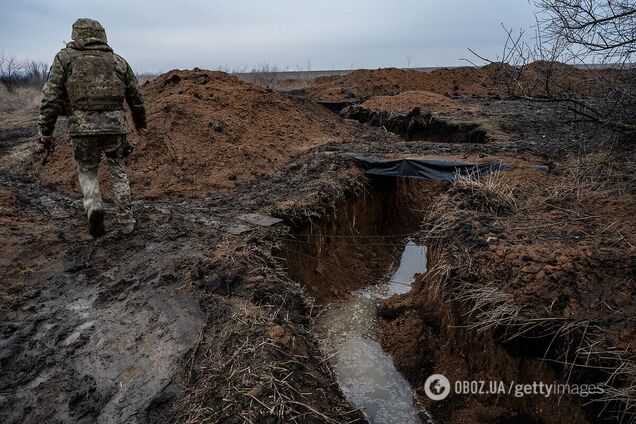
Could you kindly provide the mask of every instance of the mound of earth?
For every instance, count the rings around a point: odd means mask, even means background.
[[[483,111],[476,105],[460,100],[455,100],[443,95],[428,91],[406,91],[396,95],[375,96],[358,105],[349,106],[341,111],[341,116],[373,126],[380,127],[397,134],[404,140],[424,140],[440,142],[463,143],[482,143],[488,141],[509,141],[510,137],[506,136],[501,129],[501,123]]]
[[[376,96],[395,95],[407,91],[426,91],[444,95],[480,95],[495,94],[491,76],[496,73],[489,68],[460,67],[456,68],[440,69],[430,72],[423,72],[412,70],[403,70],[395,68],[389,68],[373,70],[357,70],[334,80],[324,80],[314,81],[314,85],[308,90],[310,96],[320,101],[335,102],[350,98],[359,98],[366,99]]]
[[[425,73],[411,70],[403,70],[395,68],[386,68],[373,70],[360,69],[337,78],[323,78],[315,80],[313,86],[308,89],[309,96],[320,101],[338,101],[349,98],[368,98],[381,95],[394,95],[404,91],[413,90],[427,90],[430,85],[430,75]]]
[[[147,101],[149,132],[143,139],[133,135],[132,140],[138,146],[128,161],[133,194],[138,197],[155,197],[167,194],[190,196],[203,196],[213,191],[230,190],[239,184],[273,173],[291,158],[328,142],[338,142],[348,131],[343,120],[312,103],[293,100],[271,90],[247,83],[226,73],[200,70],[186,71],[174,70],[160,76],[142,87]],[[39,172],[41,182],[64,192],[78,191],[76,168],[68,143],[62,143],[62,148],[51,157],[51,163]]]
[[[391,68],[372,70],[357,70],[337,78],[319,78],[313,81],[313,86],[307,90],[308,94],[317,101],[336,102],[348,99],[366,99],[376,96],[394,95],[408,91],[426,91],[449,96],[477,95],[475,96],[520,94],[520,86],[524,94],[539,95],[546,95],[545,81],[548,76],[553,82],[552,91],[567,91],[573,93],[585,93],[592,89],[591,76],[599,72],[611,74],[608,70],[589,71],[565,64],[539,61],[528,64],[521,69],[500,63],[494,63],[481,67],[462,67],[437,69],[429,72]],[[512,78],[518,78],[519,84],[511,83]]]
[[[427,91],[406,91],[394,96],[376,96],[362,103],[363,107],[371,109],[388,110],[405,113],[409,112],[417,107],[424,111],[435,113],[459,113],[474,112],[476,108],[472,106],[466,105],[443,95]]]

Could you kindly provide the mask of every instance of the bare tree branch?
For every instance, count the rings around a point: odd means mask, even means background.
[[[501,62],[487,58],[470,49],[473,55],[484,62],[498,67],[497,80],[492,82],[504,87],[508,96],[530,100],[562,104],[579,118],[571,121],[592,123],[600,127],[628,133],[636,135],[636,66],[632,63],[636,52],[636,0],[535,0],[540,12],[536,18],[534,45],[530,45],[523,41],[523,30],[517,34],[504,26],[506,37]]]
[[[0,81],[10,92],[15,90],[17,86],[31,85],[29,86],[41,87],[45,83],[48,76],[48,65],[42,62],[32,60],[22,61],[18,61],[13,57],[7,57],[1,54],[0,59]]]

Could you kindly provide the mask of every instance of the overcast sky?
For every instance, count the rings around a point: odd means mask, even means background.
[[[50,62],[55,53],[70,39],[71,26],[76,18],[87,17],[99,20],[106,29],[110,45],[127,59],[137,72],[154,71],[195,67],[234,70],[256,66],[263,63],[289,69],[328,69],[371,68],[391,66],[403,67],[410,66],[446,66],[466,64],[459,59],[472,56],[467,51],[468,47],[490,57],[500,54],[505,37],[500,23],[515,29],[531,28],[534,22],[534,8],[528,0],[271,0],[163,0],[149,1],[127,0],[0,0],[0,52],[18,58],[31,58]]]

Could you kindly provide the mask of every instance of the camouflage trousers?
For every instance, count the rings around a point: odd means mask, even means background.
[[[71,138],[74,153],[74,157],[78,164],[78,171],[79,181],[83,194],[83,205],[88,216],[94,209],[103,208],[103,203],[97,173],[103,151],[106,156],[109,180],[111,187],[114,202],[118,210],[117,217],[118,223],[122,225],[135,223],[132,212],[130,188],[127,174],[125,168],[123,149],[126,141],[126,135],[96,135],[94,136],[75,136]]]

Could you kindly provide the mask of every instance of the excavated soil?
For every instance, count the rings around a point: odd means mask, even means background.
[[[505,64],[495,63],[480,67],[463,67],[436,69],[430,72],[423,72],[393,68],[386,68],[374,70],[357,70],[338,78],[317,78],[306,91],[311,98],[323,102],[339,102],[349,99],[365,100],[375,96],[390,96],[409,91],[426,91],[447,96],[508,96],[514,94],[521,94],[541,96],[546,94],[545,80],[549,78],[553,83],[552,94],[563,92],[586,94],[593,92],[597,87],[593,82],[599,78],[610,79],[615,77],[615,70],[585,70],[563,64],[554,64],[538,61],[526,65],[521,71]],[[512,78],[519,79],[519,84],[511,84]]]
[[[349,105],[340,111],[340,115],[348,119],[352,119],[367,125],[378,127],[398,135],[405,140],[424,140],[440,142],[458,143],[509,142],[512,136],[501,129],[504,123],[501,117],[492,117],[481,107],[469,102],[467,98],[460,98],[452,99],[446,96],[426,91],[407,91],[393,96],[375,96],[359,105]]]
[[[443,95],[455,92],[455,87],[460,88],[456,79],[443,74],[443,78],[439,78],[440,73],[435,74],[394,68],[373,70],[358,70],[328,82],[316,81],[314,85],[307,90],[310,96],[319,101],[334,102],[349,98],[360,99],[367,99],[375,96],[390,95],[395,95],[405,91],[428,91]],[[463,75],[462,86],[463,91],[478,94],[485,94],[489,91],[480,87],[477,74],[470,68],[463,68],[465,73],[470,75]],[[461,71],[452,71],[456,73]]]
[[[276,172],[291,158],[327,143],[338,143],[350,130],[340,119],[314,104],[288,98],[271,90],[250,84],[226,73],[197,70],[193,71],[171,71],[144,85],[143,90],[148,106],[148,134],[141,140],[134,134],[131,141],[137,144],[137,152],[129,161],[129,171],[134,195],[141,197],[155,197],[167,194],[190,196],[201,196],[220,190],[233,190],[236,186]],[[52,156],[49,166],[37,171],[40,181],[44,184],[67,193],[77,192],[77,176],[67,140],[63,137],[59,151]]]
[[[0,421],[11,423],[70,422],[231,422],[361,422],[363,415],[346,400],[314,333],[313,318],[320,307],[388,274],[408,234],[429,249],[429,272],[417,280],[411,292],[387,300],[381,308],[381,341],[436,422],[497,423],[624,422],[632,418],[624,409],[634,398],[634,261],[634,145],[586,125],[563,124],[571,115],[557,106],[489,96],[500,86],[476,78],[472,67],[417,75],[400,70],[358,71],[344,77],[325,79],[308,89],[313,98],[389,96],[367,101],[379,110],[408,113],[412,106],[451,120],[473,112],[485,126],[505,133],[505,143],[482,143],[400,138],[384,129],[342,119],[309,100],[291,98],[214,71],[172,71],[143,86],[148,101],[150,132],[129,160],[138,227],[132,236],[121,236],[114,225],[112,204],[107,203],[107,237],[96,241],[89,238],[75,180],[75,166],[62,134],[58,149],[43,170],[32,142],[35,108],[1,113],[0,130]],[[350,153],[387,157],[447,158],[469,162],[508,162],[514,166],[491,184],[381,181],[364,177]],[[454,379],[501,379],[505,381],[609,382],[614,402],[589,404],[579,397],[453,396],[435,403],[423,396],[422,383],[433,370]],[[283,221],[268,228],[244,221],[245,212],[276,216]],[[445,92],[474,94],[450,100]],[[494,75],[501,67],[481,68]]]
[[[477,111],[475,107],[436,93],[425,91],[407,91],[393,96],[375,96],[362,103],[361,106],[370,109],[390,110],[398,112],[407,113],[417,107],[425,111],[433,111],[438,114],[441,113],[465,114],[469,115]]]

